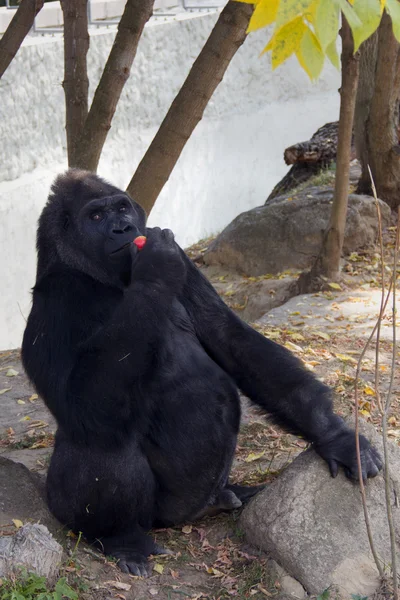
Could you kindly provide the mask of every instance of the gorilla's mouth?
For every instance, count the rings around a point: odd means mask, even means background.
[[[132,241],[129,241],[117,249],[111,252],[110,254],[113,255],[117,254],[127,248],[132,244]]]

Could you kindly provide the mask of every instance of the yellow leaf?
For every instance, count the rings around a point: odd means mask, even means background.
[[[329,45],[336,41],[338,35],[339,25],[339,7],[332,2],[332,0],[320,0],[317,7],[314,25],[316,34],[322,49],[325,53]]]
[[[182,527],[182,532],[186,534],[190,534],[192,531],[192,525],[184,525],[186,526]]]
[[[300,46],[306,27],[301,17],[297,18],[281,28],[276,32],[264,51],[264,52],[272,48],[272,68],[275,69],[297,51]]]
[[[288,24],[300,16],[302,18],[303,16],[308,10],[313,2],[313,0],[280,0],[279,7],[276,17],[276,25],[277,29]]]
[[[349,362],[353,364],[357,364],[357,360],[356,360],[352,357],[344,354],[338,353],[336,353],[335,356],[340,360],[343,362]]]
[[[350,24],[352,30],[354,42],[354,48],[356,52],[363,41],[365,41],[378,27],[380,23],[382,15],[382,6],[380,0],[354,0],[353,9],[356,14],[359,18],[361,22],[361,26],[353,26]]]
[[[327,341],[328,341],[331,339],[329,335],[327,333],[318,331],[313,331],[312,334],[313,335],[317,337],[319,337]]]
[[[400,4],[398,0],[386,0],[386,9],[391,18],[392,22],[393,34],[400,43]]]
[[[305,340],[304,336],[299,333],[295,333],[291,334],[292,339],[299,341],[303,341]]]
[[[17,519],[12,519],[13,524],[14,524],[17,529],[21,528],[23,526],[23,522],[21,520]]]
[[[207,573],[214,575],[216,577],[221,577],[225,574],[224,573],[212,567],[208,567],[207,569]]]
[[[10,386],[9,388],[5,388],[0,390],[0,395],[1,395],[12,389]]]
[[[153,567],[153,570],[158,573],[161,574],[162,574],[164,570],[164,566],[158,563],[155,563]]]
[[[303,349],[299,346],[289,341],[288,340],[285,344],[284,343],[285,347],[294,352],[297,352],[302,353],[303,351]]]
[[[30,402],[33,402],[37,400],[38,398],[38,394],[32,394],[29,399]]]
[[[312,80],[314,80],[318,78],[322,70],[324,63],[324,54],[318,41],[315,35],[308,27],[305,32],[299,49],[296,53],[296,55],[300,64],[304,69]]]
[[[248,463],[251,462],[255,461],[261,458],[265,453],[265,451],[260,452],[262,453],[251,453],[246,457],[244,462]]]
[[[366,417],[369,417],[371,413],[370,412],[370,411],[364,409],[359,411],[360,414]]]
[[[246,32],[251,32],[267,26],[275,22],[279,3],[279,0],[260,0],[257,5],[251,18]]]
[[[31,420],[31,417],[28,415],[25,416],[19,420],[20,422],[27,421]]]
[[[17,404],[22,405],[26,404],[25,403],[25,401],[21,399],[18,399],[17,402]]]
[[[375,391],[371,386],[367,385],[364,388],[364,392],[366,395],[375,396]]]
[[[341,286],[337,283],[333,282],[329,282],[328,285],[331,288],[337,290],[342,290]]]

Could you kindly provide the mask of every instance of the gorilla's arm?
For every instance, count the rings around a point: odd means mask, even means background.
[[[283,347],[264,337],[239,319],[223,302],[205,277],[185,255],[187,271],[186,282],[180,300],[188,312],[200,341],[209,354],[233,379],[241,390],[254,402],[261,406],[280,424],[287,430],[303,437],[314,444],[314,448],[328,463],[332,475],[336,476],[339,464],[343,464],[347,477],[358,478],[354,432],[347,427],[339,416],[333,413],[330,389],[314,377],[293,354]],[[375,476],[381,467],[379,455],[364,437],[360,436],[363,471],[363,477]]]
[[[160,330],[165,319],[166,307],[160,303],[160,292],[138,282],[121,300],[117,308],[112,314],[108,314],[108,293],[115,293],[79,274],[62,273],[48,276],[40,282],[34,292],[33,305],[24,336],[22,354],[25,367],[35,386],[55,416],[61,428],[74,439],[88,441],[94,444],[116,444],[128,434],[133,419],[140,420],[139,397],[137,407],[132,405],[132,387],[136,379],[142,377],[151,364],[150,354],[154,345],[158,344]],[[98,305],[94,308],[92,295],[98,294]]]

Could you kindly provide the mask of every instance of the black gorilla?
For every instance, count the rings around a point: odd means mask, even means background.
[[[354,434],[332,410],[329,389],[315,378],[289,351],[253,330],[230,311],[204,277],[179,248],[170,230],[146,229],[144,211],[124,193],[93,174],[73,169],[57,179],[39,221],[37,281],[33,293],[33,305],[24,335],[22,355],[27,374],[57,420],[58,430],[47,482],[49,508],[60,521],[101,545],[103,551],[116,557],[123,571],[146,575],[147,555],[161,551],[147,533],[154,526],[168,526],[191,520],[214,508],[231,508],[239,506],[258,489],[229,485],[228,481],[239,426],[240,408],[237,387],[287,430],[304,437],[327,462],[334,477],[342,464],[349,478],[358,478]],[[380,456],[364,437],[360,436],[364,477],[375,476],[381,468]],[[140,252],[131,241],[144,233],[148,241]]]

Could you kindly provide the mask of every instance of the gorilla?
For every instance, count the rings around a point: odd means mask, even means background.
[[[259,489],[228,483],[240,421],[239,389],[286,430],[305,438],[328,464],[333,477],[341,464],[350,479],[358,478],[354,433],[332,409],[331,392],[284,347],[264,337],[239,319],[221,300],[212,286],[178,246],[171,231],[146,227],[145,211],[125,193],[92,173],[72,169],[57,178],[39,220],[37,239],[38,261],[32,308],[23,338],[22,357],[26,373],[58,422],[55,444],[47,479],[48,506],[57,519],[117,559],[122,570],[139,576],[148,574],[147,556],[165,551],[148,535],[152,527],[172,526],[193,520],[214,510],[238,508]],[[360,435],[363,478],[374,477],[383,466],[376,450]],[[132,241],[143,234],[148,240],[140,251]]]

